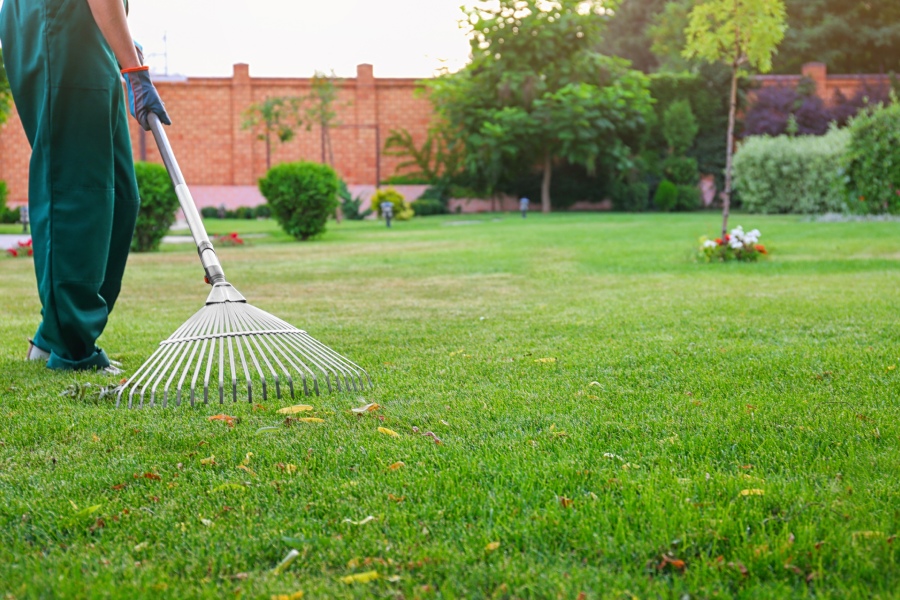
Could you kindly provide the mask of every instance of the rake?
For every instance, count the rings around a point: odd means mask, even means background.
[[[232,402],[238,402],[239,389],[246,389],[247,401],[253,402],[254,386],[258,386],[262,400],[266,399],[273,387],[278,398],[288,391],[292,398],[301,390],[306,395],[319,394],[324,386],[329,391],[359,391],[372,384],[369,376],[362,368],[316,340],[307,333],[272,315],[253,306],[228,282],[176,160],[163,127],[156,115],[150,114],[151,129],[172,182],[199,254],[208,282],[212,287],[205,306],[166,339],[150,357],[119,390],[116,405],[120,405],[126,395],[128,407],[156,406],[158,397],[162,406],[182,404],[184,388],[189,388],[189,402],[194,407],[202,389],[202,401],[209,404],[210,390],[217,391],[219,403],[225,403],[227,386]]]

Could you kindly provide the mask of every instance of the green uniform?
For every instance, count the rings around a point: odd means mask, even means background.
[[[0,36],[7,73],[16,106],[32,149],[29,184],[29,202],[36,274],[43,318],[34,338],[34,345],[51,353],[48,366],[59,370],[109,366],[109,358],[96,345],[118,296],[139,206],[123,90],[116,59],[93,18],[87,0],[4,0],[0,16]]]

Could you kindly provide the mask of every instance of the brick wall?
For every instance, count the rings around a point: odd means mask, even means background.
[[[825,63],[808,63],[803,66],[801,75],[759,75],[754,78],[764,87],[778,86],[796,87],[804,77],[814,81],[817,95],[829,106],[833,105],[838,92],[848,99],[853,98],[858,92],[891,84],[890,77],[886,75],[829,75]]]
[[[214,204],[224,186],[236,188],[228,204],[257,204],[256,182],[266,171],[265,143],[257,138],[260,132],[243,129],[244,113],[251,104],[276,96],[303,96],[310,92],[310,78],[252,78],[247,64],[236,64],[231,78],[158,78],[155,82],[174,122],[167,132],[186,179],[200,205]],[[415,79],[376,79],[372,65],[358,66],[356,79],[338,79],[339,96],[335,104],[338,124],[331,134],[336,170],[350,185],[371,186],[394,174],[399,158],[382,155],[383,142],[394,128],[407,128],[418,144],[424,141],[432,114],[431,105],[427,98],[414,94],[417,86]],[[11,204],[27,201],[27,183],[30,149],[17,116],[14,112],[0,132],[0,176],[9,186]],[[314,125],[310,130],[298,127],[296,137],[288,143],[273,142],[272,164],[301,160],[321,161],[322,155],[321,130]],[[150,161],[161,162],[152,137],[144,134],[134,120],[129,119],[135,160],[144,156]]]

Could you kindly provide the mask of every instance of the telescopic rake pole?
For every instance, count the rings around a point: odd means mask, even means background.
[[[161,123],[155,114],[150,114],[151,129],[170,177],[196,246],[208,282],[212,287],[205,306],[166,339],[150,357],[119,390],[116,406],[127,400],[128,407],[181,405],[186,397],[192,406],[201,399],[209,404],[211,390],[222,404],[227,396],[235,403],[245,390],[247,399],[251,403],[256,389],[264,401],[273,389],[277,398],[285,394],[318,394],[323,391],[359,391],[372,384],[365,370],[294,326],[253,306],[228,282],[184,179]]]

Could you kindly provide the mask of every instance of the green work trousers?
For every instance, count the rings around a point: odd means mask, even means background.
[[[104,368],[110,364],[107,355],[96,345],[119,294],[139,206],[123,90],[116,59],[93,19],[87,0],[4,0],[0,14],[0,42],[14,100],[32,150],[29,183],[29,203],[37,284],[42,307],[42,321],[34,337],[34,345],[51,353],[48,366],[55,369]]]

